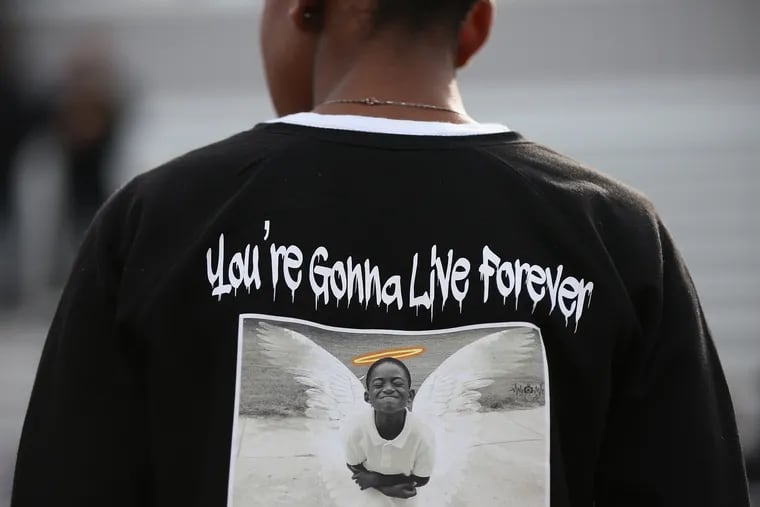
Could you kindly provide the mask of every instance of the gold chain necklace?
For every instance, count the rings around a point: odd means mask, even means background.
[[[430,110],[434,110],[448,112],[463,116],[462,112],[440,106],[411,102],[378,99],[374,97],[369,97],[361,99],[337,99],[325,101],[318,106],[333,104],[357,104],[369,106],[392,106],[409,107]]]

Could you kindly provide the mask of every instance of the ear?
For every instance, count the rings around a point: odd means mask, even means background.
[[[323,10],[323,0],[291,0],[291,5],[289,9],[289,14],[293,22],[300,30],[307,31],[313,31],[321,28]],[[286,0],[277,0],[281,2]]]
[[[364,393],[364,398],[365,402],[369,403],[369,394],[366,390]]]
[[[409,392],[409,400],[410,402],[414,400],[416,393],[417,392],[413,389],[410,389]]]
[[[494,12],[494,7],[493,0],[477,0],[468,13],[460,28],[458,38],[458,42],[456,58],[456,67],[459,68],[463,67],[468,63],[472,56],[480,50],[488,39],[492,27]]]

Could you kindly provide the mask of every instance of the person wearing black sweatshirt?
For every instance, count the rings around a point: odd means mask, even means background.
[[[684,262],[653,205],[641,194],[502,125],[478,123],[466,113],[455,76],[487,41],[493,16],[492,0],[265,0],[261,40],[268,83],[278,118],[140,175],[109,199],[88,231],[47,338],[22,435],[11,506],[63,505],[127,507],[176,505],[206,507],[231,505],[237,483],[232,457],[239,384],[241,322],[251,313],[342,328],[421,332],[503,323],[525,323],[540,330],[548,366],[549,448],[540,465],[551,472],[546,495],[552,507],[631,506],[747,507],[750,501],[731,399],[709,329]],[[487,478],[505,487],[503,499],[476,499],[471,505],[525,504],[510,491],[505,469],[492,467]]]

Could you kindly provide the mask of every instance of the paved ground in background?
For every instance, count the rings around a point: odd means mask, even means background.
[[[36,305],[30,305],[11,313],[0,313],[0,507],[6,507],[9,503],[11,484],[19,436],[32,385],[53,305],[55,295],[40,298]]]
[[[241,418],[242,443],[238,444],[239,456],[237,463],[234,506],[241,505],[268,507],[288,507],[300,505],[319,505],[314,500],[321,498],[324,487],[319,476],[319,461],[316,455],[314,430],[307,429],[307,419],[300,417],[284,418]],[[522,507],[543,507],[545,503],[545,433],[544,408],[483,414],[482,446],[474,448],[466,479],[460,490],[461,500],[477,498],[480,506],[509,507],[505,499],[513,499],[514,505]],[[493,467],[499,467],[500,481],[493,481]],[[470,501],[463,504],[453,502],[452,506],[473,505]]]

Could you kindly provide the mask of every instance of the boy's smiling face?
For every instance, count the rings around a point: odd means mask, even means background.
[[[371,376],[368,380],[368,389],[365,395],[365,399],[377,412],[388,413],[395,413],[406,409],[410,400],[414,398],[415,391],[411,389],[409,377],[402,367],[396,364],[388,362],[376,366],[372,371]]]

